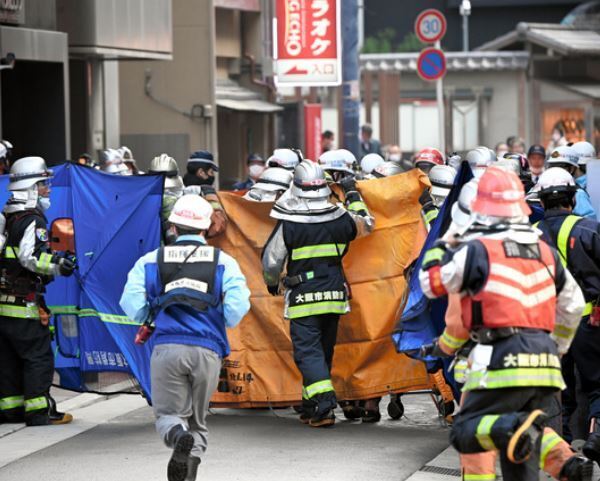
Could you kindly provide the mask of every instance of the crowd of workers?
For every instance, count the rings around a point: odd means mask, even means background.
[[[349,290],[341,263],[352,241],[371,232],[376,222],[359,192],[356,182],[394,176],[415,168],[427,173],[431,186],[420,195],[423,223],[429,231],[453,187],[458,169],[469,169],[473,176],[451,207],[452,225],[424,256],[419,280],[427,298],[447,297],[446,330],[433,344],[422,347],[422,356],[454,357],[454,380],[462,386],[461,410],[453,419],[451,441],[461,455],[463,480],[495,480],[495,455],[499,452],[504,480],[537,480],[539,466],[559,480],[590,481],[593,461],[600,462],[600,268],[600,229],[586,189],[586,162],[597,158],[593,146],[586,142],[558,146],[548,153],[536,144],[525,154],[524,143],[512,138],[515,152],[478,147],[462,158],[457,154],[446,155],[434,148],[423,149],[409,162],[394,148],[384,160],[370,130],[363,131],[360,162],[349,150],[330,148],[315,161],[304,159],[298,149],[276,149],[266,161],[254,154],[248,158],[248,179],[234,186],[247,201],[274,203],[270,215],[277,223],[261,255],[267,292],[285,297],[284,317],[289,320],[294,359],[303,381],[300,421],[313,427],[333,426],[338,402],[330,376],[339,318],[350,311]],[[147,173],[164,175],[162,247],[141,257],[129,274],[120,304],[126,314],[143,326],[136,342],[145,342],[152,334],[154,345],[151,362],[153,407],[160,436],[173,452],[168,468],[169,481],[194,480],[207,444],[206,416],[211,396],[216,389],[222,360],[230,351],[225,328],[237,325],[250,309],[250,293],[236,260],[210,244],[210,238],[223,233],[228,219],[213,185],[218,167],[209,151],[192,152],[182,178],[176,161],[165,153],[153,159]],[[71,415],[58,412],[49,391],[53,373],[53,357],[50,345],[49,312],[44,301],[44,286],[58,275],[72,275],[76,265],[73,256],[50,251],[45,212],[49,208],[51,172],[40,157],[25,157],[10,164],[10,198],[3,212],[3,250],[0,283],[0,421],[38,425],[71,422]],[[589,402],[589,434],[580,456],[571,449],[570,418],[577,407],[576,376]],[[115,175],[141,175],[130,148],[105,150],[100,169]],[[340,402],[346,418],[379,422],[379,399]],[[562,437],[547,425],[548,419],[563,415]],[[10,144],[3,142],[0,151],[6,167]],[[77,163],[98,167],[84,154]],[[562,390],[562,406],[555,401]]]

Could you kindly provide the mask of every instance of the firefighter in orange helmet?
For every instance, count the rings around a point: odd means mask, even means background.
[[[539,239],[539,235],[528,223],[529,208],[525,202],[523,187],[516,175],[491,166],[481,177],[472,207],[475,223],[452,247],[440,243],[426,254],[420,278],[423,293],[432,298],[457,293],[462,294],[461,307],[463,324],[477,344],[471,352],[463,390],[467,393],[460,414],[456,416],[451,435],[452,443],[460,453],[469,454],[499,450],[504,479],[527,481],[538,481],[541,445],[544,441],[544,427],[547,417],[555,414],[554,394],[564,386],[558,357],[568,349],[584,305],[581,291],[568,271],[562,267],[555,250]],[[465,479],[482,479],[480,474],[465,474]],[[494,473],[489,473],[485,479],[494,479]]]

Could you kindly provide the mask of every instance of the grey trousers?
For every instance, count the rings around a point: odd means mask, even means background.
[[[191,455],[201,458],[207,448],[208,440],[208,432],[206,421],[210,398],[217,388],[222,361],[214,351],[197,346],[177,344],[162,344],[154,347],[151,359],[151,392],[157,431],[167,446],[173,448],[166,442],[167,432],[176,425],[182,425],[192,433],[195,441]]]

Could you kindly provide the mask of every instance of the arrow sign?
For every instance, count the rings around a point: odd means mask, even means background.
[[[417,73],[423,80],[430,81],[441,79],[446,74],[446,61],[445,56],[442,50],[435,48],[426,48],[421,51],[417,61]]]

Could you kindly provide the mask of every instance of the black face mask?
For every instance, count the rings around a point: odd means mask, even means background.
[[[214,184],[215,178],[214,176],[209,176],[205,179],[201,178],[198,178],[198,185],[210,185],[212,186]]]

